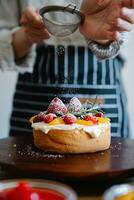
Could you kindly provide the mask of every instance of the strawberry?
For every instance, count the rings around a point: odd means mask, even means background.
[[[104,114],[102,113],[97,113],[96,112],[95,117],[104,117]]]
[[[72,114],[66,114],[63,118],[64,122],[67,124],[72,124],[76,122],[77,118]]]
[[[43,122],[44,120],[44,116],[46,115],[42,112],[39,113],[39,114],[34,117],[33,122],[34,123]]]
[[[65,105],[59,98],[55,97],[51,102],[47,110],[49,114],[50,113],[54,113],[61,112],[66,113],[67,111],[67,109]]]
[[[97,117],[89,115],[86,115],[86,117],[85,115],[83,119],[86,121],[91,121],[95,124],[99,123],[98,122],[98,121]]]
[[[50,113],[44,116],[44,122],[46,123],[50,123],[51,122],[56,118],[58,117],[54,114],[52,113]]]
[[[68,107],[69,112],[70,111],[74,111],[77,112],[81,110],[82,106],[82,105],[78,98],[74,97],[70,100]]]

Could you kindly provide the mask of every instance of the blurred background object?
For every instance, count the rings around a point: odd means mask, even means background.
[[[108,189],[104,192],[103,197],[102,199],[105,200],[133,200],[134,198],[134,188],[133,184],[120,184],[118,185],[114,185]]]
[[[66,185],[63,184],[58,182],[46,180],[32,179],[31,180],[27,179],[19,179],[17,180],[9,180],[1,181],[0,184],[0,199],[3,200],[13,200],[17,199],[26,200],[39,200],[43,199],[48,200],[52,199],[55,200],[77,200],[77,196],[75,192],[75,191]]]

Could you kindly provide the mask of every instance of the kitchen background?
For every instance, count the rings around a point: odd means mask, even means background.
[[[12,100],[15,86],[17,75],[17,73],[15,72],[0,72],[0,138],[2,138],[8,136],[9,124],[10,115],[12,107]],[[127,94],[128,97],[129,109],[130,123],[132,132],[131,137],[133,137],[134,138],[134,96],[134,90],[133,86],[134,82],[134,35],[134,30],[129,39],[129,40],[124,47],[122,51],[123,51],[123,55],[125,56],[126,62],[125,66],[123,70],[123,77]]]

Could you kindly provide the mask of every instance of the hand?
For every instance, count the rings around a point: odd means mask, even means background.
[[[87,0],[83,0],[82,7],[81,8],[85,15],[93,14],[100,11],[106,7],[108,6],[108,4],[112,1],[110,0],[89,0],[91,1]]]
[[[48,39],[52,36],[50,34],[45,27],[44,23],[43,22],[42,17],[37,13],[39,12],[30,7],[27,7],[23,12],[20,22],[23,27],[24,31],[25,32],[27,36],[30,41],[30,42],[34,43],[38,43],[46,39]]]
[[[88,39],[96,41],[100,41],[107,40],[105,41],[114,40],[119,40],[121,37],[121,33],[124,32],[128,32],[132,30],[134,22],[134,8],[133,10],[134,4],[134,0],[85,0],[83,1],[82,10],[86,16],[84,24],[80,26],[80,32]]]

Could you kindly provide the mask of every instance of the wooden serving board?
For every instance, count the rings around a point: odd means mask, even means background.
[[[13,174],[19,173],[20,175],[25,173],[31,175],[35,177],[56,178],[71,179],[75,180],[82,179],[94,180],[102,179],[125,178],[134,177],[134,140],[129,139],[113,138],[110,149],[102,152],[88,154],[68,155],[64,155],[48,153],[44,153],[36,148],[33,143],[33,136],[28,136],[12,137],[0,140],[0,166],[5,170]]]

